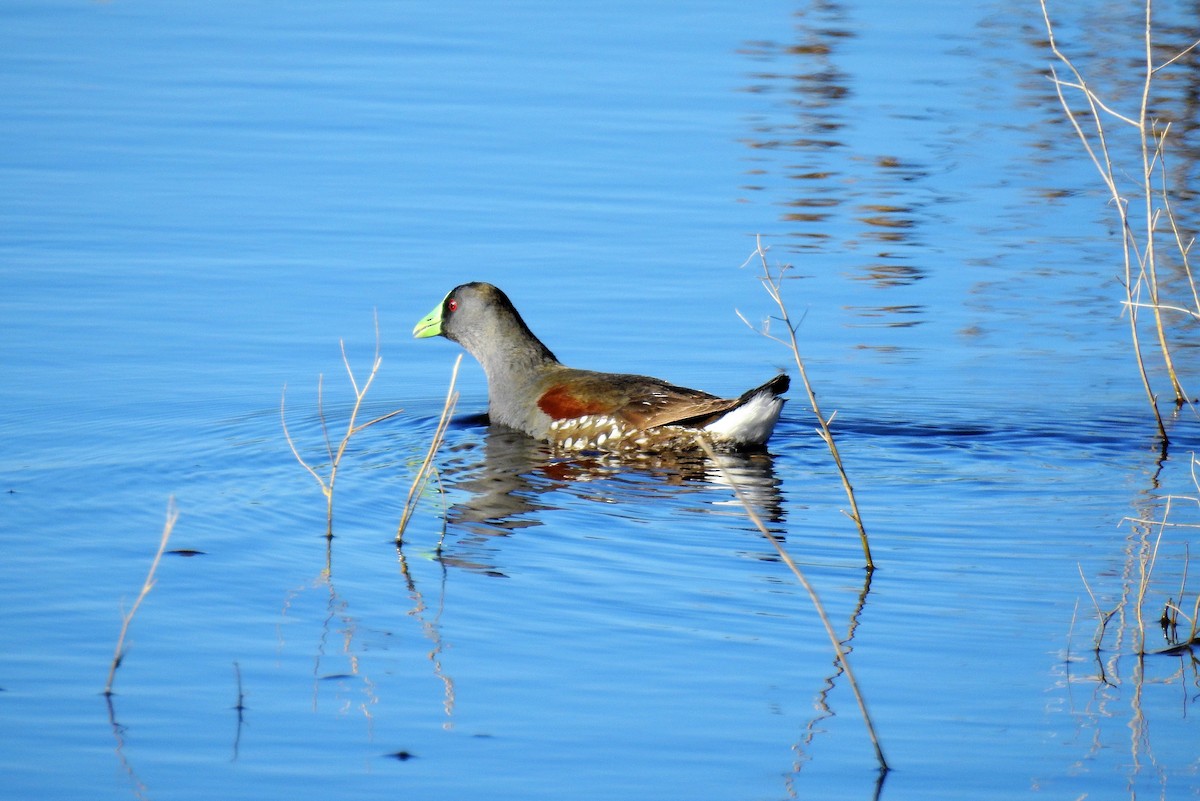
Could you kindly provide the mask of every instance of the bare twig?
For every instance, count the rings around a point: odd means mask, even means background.
[[[1108,624],[1111,619],[1120,609],[1120,605],[1107,612],[1103,611],[1084,574],[1081,566],[1077,564],[1078,571],[1095,609],[1099,622],[1097,630],[1094,638],[1094,649],[1097,653],[1101,649],[1106,629]]]
[[[124,644],[128,629],[138,609],[155,584],[155,574],[179,514],[173,498],[168,503],[166,520],[161,535],[160,543],[140,592],[128,612],[124,616],[104,691],[105,696],[111,696],[116,671],[124,658]]]
[[[402,545],[403,535],[431,474],[436,475],[440,486],[441,480],[433,460],[442,443],[459,396],[455,388],[458,371],[462,360],[460,353],[455,362],[442,412],[424,460],[416,475],[410,488],[396,534],[396,545]]]
[[[1156,231],[1162,210],[1154,208],[1155,194],[1152,184],[1153,177],[1162,160],[1166,137],[1170,128],[1169,124],[1159,133],[1156,126],[1152,121],[1149,132],[1143,127],[1141,134],[1145,188],[1144,199],[1146,220],[1145,249],[1149,292],[1155,320],[1155,327],[1165,368],[1173,390],[1175,403],[1181,406],[1187,399],[1178,377],[1167,339],[1163,316],[1163,306],[1159,289],[1156,250]],[[1153,71],[1149,64],[1150,36],[1148,2],[1146,39],[1147,55],[1147,71],[1142,108],[1144,118]],[[1150,153],[1148,136],[1154,139],[1154,151]]]
[[[1190,561],[1190,551],[1187,541],[1184,544],[1184,556],[1183,567],[1181,572],[1180,587],[1178,595],[1179,600],[1179,604],[1183,604],[1185,595]],[[1185,614],[1177,607],[1175,607],[1176,614],[1175,618],[1176,623],[1179,614]],[[1196,622],[1192,619],[1193,629]]]
[[[1137,302],[1139,303],[1128,304],[1126,301],[1125,305],[1130,305],[1140,308],[1153,308],[1165,311],[1170,311],[1193,317],[1200,322],[1200,311],[1196,311],[1185,307],[1162,303],[1156,304]]]
[[[846,654],[815,590],[778,539],[770,531],[757,513],[735,478],[726,469],[708,440],[703,436],[697,436],[697,440],[708,456],[721,472],[751,521],[763,536],[768,540],[808,594],[848,680],[863,717],[876,757],[882,771],[886,773],[889,769],[867,708],[865,700]]]
[[[1162,70],[1171,65],[1190,52],[1200,46],[1200,40],[1197,40],[1190,45],[1179,52],[1163,63],[1153,68],[1153,72],[1157,73],[1158,71]]]
[[[875,568],[870,549],[868,537],[860,513],[854,491],[844,467],[829,424],[836,415],[836,411],[827,418],[821,411],[801,356],[797,335],[797,324],[792,321],[782,294],[782,283],[790,265],[780,265],[774,273],[767,262],[766,251],[759,235],[756,239],[756,251],[751,257],[757,256],[763,271],[760,281],[780,311],[778,319],[787,329],[786,339],[772,334],[769,326],[770,318],[760,330],[752,324],[738,311],[738,317],[749,326],[768,338],[781,343],[791,350],[810,404],[818,423],[817,432],[829,450],[844,487],[851,508],[847,515],[856,525],[863,549],[866,569],[872,572]]]
[[[1166,171],[1164,158],[1163,163],[1163,182],[1162,199],[1181,260],[1191,293],[1195,310],[1168,306],[1163,307],[1178,311],[1200,319],[1200,295],[1194,273],[1191,268],[1190,257],[1191,250],[1196,240],[1194,236],[1185,240],[1184,236],[1178,227],[1169,196],[1165,186],[1166,182],[1165,175]]]
[[[1146,368],[1140,338],[1138,310],[1147,307],[1153,315],[1155,333],[1164,368],[1177,406],[1187,403],[1187,396],[1180,382],[1168,340],[1164,312],[1181,310],[1163,301],[1158,272],[1157,230],[1163,217],[1169,222],[1182,265],[1197,306],[1196,311],[1182,310],[1192,316],[1200,315],[1200,299],[1188,258],[1193,240],[1181,234],[1170,202],[1169,181],[1165,166],[1166,140],[1171,126],[1161,126],[1150,115],[1151,86],[1159,72],[1196,47],[1195,43],[1156,67],[1153,62],[1152,0],[1145,0],[1142,39],[1144,55],[1137,115],[1122,115],[1100,100],[1071,60],[1058,46],[1045,0],[1039,0],[1052,53],[1071,73],[1073,80],[1062,80],[1052,66],[1050,73],[1060,102],[1068,119],[1105,184],[1119,218],[1124,258],[1124,281],[1131,339],[1140,379],[1153,412],[1160,437],[1165,444],[1168,436]],[[1141,168],[1135,192],[1140,197],[1141,233],[1135,233],[1131,220],[1129,202],[1122,191],[1110,153],[1105,119],[1118,121],[1136,129]],[[1094,128],[1090,135],[1084,130],[1066,98],[1065,90],[1078,91],[1086,102]],[[1141,300],[1143,289],[1148,297],[1146,303]]]
[[[341,461],[353,436],[369,427],[400,414],[402,410],[398,409],[361,424],[356,423],[365,397],[377,374],[382,361],[380,354],[380,336],[377,312],[375,318],[375,347],[371,370],[365,382],[360,387],[345,350],[344,340],[339,340],[342,360],[354,391],[355,399],[348,421],[346,431],[335,451],[328,432],[322,397],[323,379],[318,377],[318,411],[329,461],[329,477],[323,476],[302,458],[287,428],[285,411],[286,385],[281,400],[280,411],[283,430],[289,446],[297,461],[317,480],[327,501],[327,538],[332,538],[332,523],[334,488]]]

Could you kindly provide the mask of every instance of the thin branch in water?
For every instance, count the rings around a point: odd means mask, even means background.
[[[355,395],[355,400],[347,424],[346,431],[335,452],[328,430],[322,395],[323,379],[318,377],[318,412],[329,462],[329,472],[327,477],[323,476],[301,456],[287,427],[285,410],[286,384],[280,406],[281,421],[286,440],[295,458],[318,482],[327,501],[327,539],[333,539],[332,527],[334,488],[338,471],[350,441],[353,436],[370,427],[400,414],[404,410],[398,409],[361,424],[356,423],[365,397],[376,377],[382,361],[380,353],[380,334],[377,311],[374,316],[375,346],[371,369],[365,382],[360,386],[351,366],[345,348],[344,340],[339,340],[342,360]]]
[[[787,330],[786,339],[773,335],[769,329],[769,318],[762,329],[757,329],[738,311],[738,316],[750,327],[768,338],[781,343],[791,350],[810,404],[818,423],[817,433],[826,444],[838,472],[848,499],[850,511],[845,513],[856,524],[863,550],[866,569],[871,572],[875,569],[866,532],[853,488],[846,472],[831,430],[830,425],[836,414],[825,417],[819,406],[801,355],[797,335],[798,324],[792,321],[782,294],[782,283],[789,265],[782,265],[773,273],[767,261],[765,249],[759,235],[756,239],[756,251],[750,258],[757,256],[763,271],[758,278],[780,311],[780,317],[772,318],[782,323]]]
[[[1198,594],[1194,607],[1192,617],[1192,624],[1188,638],[1188,642],[1193,643],[1200,644],[1200,640],[1197,633],[1198,631],[1197,627],[1200,622],[1200,594]]]
[[[1120,605],[1108,612],[1103,611],[1084,574],[1081,565],[1076,564],[1079,572],[1081,579],[1095,609],[1099,622],[1097,630],[1094,638],[1094,651],[1099,652],[1102,646],[1103,640],[1107,626],[1112,617],[1119,611]]]
[[[453,367],[449,386],[441,415],[425,457],[410,487],[396,534],[396,542],[398,546],[403,544],[403,536],[431,474],[436,476],[439,483],[439,490],[444,497],[444,488],[441,488],[441,479],[434,463],[434,457],[441,446],[459,396],[455,388],[457,376],[463,355],[459,354]]]
[[[756,511],[733,475],[729,473],[706,437],[697,435],[697,441],[720,471],[743,507],[749,519],[759,531],[772,545],[810,597],[853,692],[866,726],[878,762],[882,772],[886,773],[889,769],[862,693],[842,645],[815,590],[778,539],[770,531]]]
[[[1143,157],[1143,177],[1145,214],[1146,218],[1145,247],[1146,272],[1156,331],[1161,355],[1174,395],[1176,404],[1181,405],[1187,400],[1173,362],[1164,324],[1160,297],[1157,265],[1156,232],[1162,209],[1154,208],[1155,195],[1152,183],[1157,166],[1162,163],[1166,137],[1170,128],[1169,124],[1159,133],[1152,122],[1148,132],[1144,127],[1141,132],[1141,142]],[[1149,101],[1150,82],[1153,72],[1150,63],[1149,3],[1148,5],[1146,42],[1147,52],[1147,73],[1143,97],[1143,119],[1145,119],[1147,105]],[[1149,138],[1154,140],[1153,153],[1149,152]]]
[[[1195,49],[1200,45],[1200,40],[1197,40],[1162,64],[1153,68],[1153,72],[1156,73],[1171,65]]]
[[[1052,54],[1074,75],[1075,83],[1061,80],[1052,65],[1050,72],[1060,102],[1069,121],[1106,187],[1117,211],[1122,235],[1122,250],[1124,261],[1124,282],[1131,340],[1138,372],[1162,442],[1168,442],[1166,429],[1144,361],[1138,324],[1137,305],[1141,286],[1147,285],[1153,302],[1158,302],[1154,242],[1153,188],[1151,183],[1155,160],[1148,142],[1153,126],[1148,123],[1148,101],[1154,70],[1151,60],[1151,1],[1146,0],[1145,27],[1146,69],[1142,85],[1138,117],[1134,119],[1115,113],[1097,97],[1073,62],[1059,48],[1045,0],[1039,0]],[[1145,237],[1140,246],[1129,219],[1129,205],[1122,194],[1109,150],[1102,109],[1113,117],[1138,129],[1142,166],[1142,182],[1140,192],[1145,210]],[[1081,127],[1066,98],[1064,90],[1069,88],[1079,90],[1087,102],[1095,128],[1095,146]],[[1156,320],[1159,324],[1159,342],[1170,371],[1170,356],[1161,327],[1161,318],[1155,308]],[[1134,275],[1134,263],[1139,271]]]
[[[172,497],[168,503],[166,519],[158,548],[140,592],[130,609],[124,616],[103,695],[111,696],[116,671],[124,658],[124,644],[129,627],[138,609],[155,584],[155,574],[172,532],[175,523],[178,518],[178,510]]]
[[[1134,303],[1123,301],[1122,305],[1140,308],[1154,308],[1166,311],[1170,311],[1194,318],[1195,320],[1200,321],[1200,311],[1195,311],[1189,308],[1167,304],[1158,304],[1138,302]]]
[[[286,383],[282,391],[280,409],[281,421],[286,441],[294,456],[304,469],[311,474],[321,487],[324,495],[328,496],[328,487],[323,477],[311,466],[307,463],[299,453],[287,427],[285,406],[286,400]],[[318,399],[320,398],[320,378],[319,376],[318,389]],[[322,424],[324,427],[324,417],[321,413]],[[332,451],[330,451],[330,461],[332,461]],[[318,400],[318,409],[320,409],[320,401]]]
[[[1179,604],[1183,604],[1186,591],[1186,587],[1188,574],[1188,570],[1190,563],[1190,550],[1186,541],[1184,544],[1184,560],[1181,574],[1180,587],[1178,595],[1179,599]],[[1175,612],[1187,615],[1181,612],[1177,607]],[[1195,623],[1193,619],[1193,628],[1195,627]]]

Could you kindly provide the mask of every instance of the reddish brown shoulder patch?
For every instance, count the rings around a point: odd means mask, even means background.
[[[605,413],[609,411],[609,406],[594,399],[589,400],[573,393],[570,388],[562,384],[554,385],[540,397],[537,402],[538,407],[553,419],[566,419],[579,417],[584,415]]]

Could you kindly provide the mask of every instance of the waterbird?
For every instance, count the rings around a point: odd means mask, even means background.
[[[444,337],[461,345],[481,363],[487,378],[490,420],[569,451],[654,450],[695,446],[700,431],[715,445],[740,449],[762,447],[769,439],[779,418],[791,380],[784,372],[734,398],[723,398],[647,376],[590,371],[564,366],[532,332],[506,294],[490,283],[474,282],[456,286],[413,330],[414,338]]]

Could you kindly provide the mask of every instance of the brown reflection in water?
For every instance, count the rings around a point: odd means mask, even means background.
[[[760,67],[750,74],[751,83],[744,90],[754,94],[783,96],[781,107],[749,120],[750,131],[744,142],[752,151],[747,175],[750,179],[742,188],[752,193],[773,191],[773,178],[783,177],[796,184],[786,198],[775,202],[782,207],[781,221],[799,224],[786,233],[794,248],[820,247],[830,236],[821,226],[846,199],[839,190],[843,177],[824,156],[828,151],[845,146],[838,135],[846,123],[839,117],[841,102],[849,92],[847,75],[839,70],[834,55],[841,40],[854,35],[835,23],[836,13],[814,10],[815,21],[806,21],[804,11],[798,15],[801,21],[794,27],[796,42],[754,41],[746,43],[739,52]]]
[[[926,177],[928,171],[890,153],[870,154],[850,152],[844,135],[848,126],[862,123],[849,119],[853,77],[839,67],[839,54],[845,43],[855,37],[841,4],[816,0],[795,13],[790,41],[751,41],[742,46],[740,53],[755,66],[743,91],[763,97],[762,112],[748,120],[748,135],[742,140],[750,152],[743,189],[748,199],[776,205],[785,230],[765,233],[768,240],[779,249],[800,252],[862,253],[862,264],[850,266],[850,277],[887,290],[911,285],[925,277],[925,270],[900,250],[913,246],[922,218],[908,196],[911,184]],[[873,315],[893,308],[884,304],[872,310]]]
[[[852,277],[856,280],[862,280],[869,281],[881,287],[909,286],[924,277],[924,272],[920,269],[911,265],[881,262],[864,265],[860,273]]]
[[[924,323],[925,306],[920,304],[890,305],[877,307],[867,306],[850,306],[846,309],[869,321],[864,325],[871,325],[891,327],[911,327]]]

